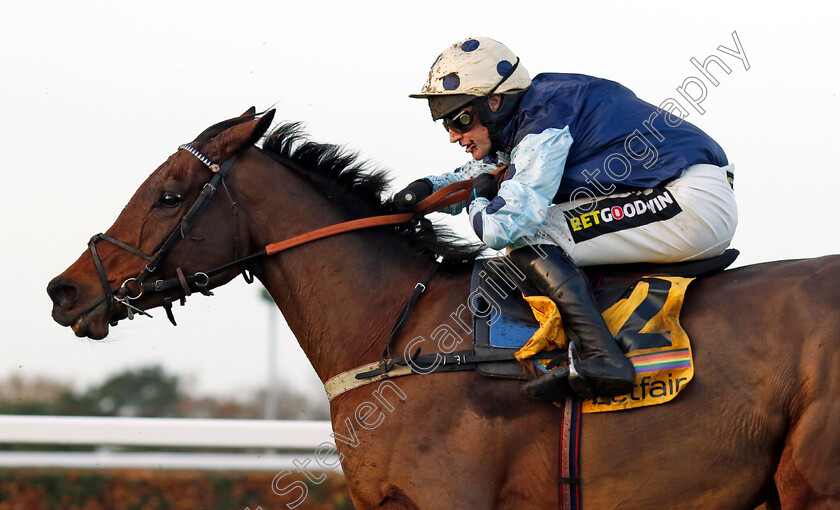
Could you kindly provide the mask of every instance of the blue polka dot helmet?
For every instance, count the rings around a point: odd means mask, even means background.
[[[532,84],[528,71],[522,66],[514,53],[504,45],[488,37],[474,37],[457,42],[443,51],[435,61],[430,70],[428,78],[420,93],[409,95],[413,98],[428,98],[433,119],[437,120],[472,101],[476,97],[517,92],[527,89]]]

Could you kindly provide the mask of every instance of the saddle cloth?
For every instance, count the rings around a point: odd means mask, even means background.
[[[689,337],[679,324],[679,315],[688,285],[695,278],[722,270],[734,261],[738,254],[737,250],[728,250],[723,255],[702,261],[662,266],[642,265],[591,268],[586,271],[593,285],[593,293],[611,332],[636,369],[636,386],[630,394],[614,397],[597,397],[583,402],[581,411],[588,413],[619,410],[665,403],[673,399],[692,379],[694,373]],[[488,355],[501,352],[515,352],[520,364],[508,362],[480,363],[476,368],[482,375],[524,380],[546,372],[548,360],[564,354],[567,334],[574,339],[573,332],[564,332],[560,318],[553,303],[542,297],[506,259],[481,259],[474,265],[469,302],[473,317],[474,347],[476,355]],[[526,299],[537,305],[532,309]]]

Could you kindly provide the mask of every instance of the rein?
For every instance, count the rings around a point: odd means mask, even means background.
[[[141,292],[161,292],[175,288],[181,288],[188,292],[190,286],[197,285],[204,288],[211,278],[233,267],[261,257],[272,255],[313,241],[340,234],[369,228],[406,223],[430,213],[444,208],[469,198],[473,180],[465,180],[448,185],[416,205],[413,212],[375,216],[348,221],[314,230],[285,240],[267,245],[259,251],[216,268],[190,276],[169,279],[140,284]]]
[[[181,289],[186,297],[191,294],[193,289],[210,296],[209,286],[211,278],[237,266],[244,267],[247,262],[320,239],[348,232],[369,228],[406,223],[469,198],[473,180],[459,181],[446,186],[417,204],[412,212],[377,216],[353,220],[322,228],[265,246],[262,250],[241,258],[235,256],[232,262],[210,270],[187,276],[177,267],[177,278],[159,279],[153,282],[146,282],[147,278],[159,268],[168,254],[172,252],[179,242],[189,234],[221,185],[232,201],[234,220],[237,221],[236,204],[224,183],[236,160],[236,155],[219,165],[189,144],[182,144],[177,149],[189,152],[213,172],[213,177],[204,186],[199,196],[177,226],[154,254],[148,254],[123,242],[101,233],[93,236],[88,244],[103,289],[104,297],[96,306],[106,301],[111,318],[116,315],[115,302],[126,306],[128,319],[133,319],[134,312],[151,317],[148,313],[130,303],[147,293]],[[106,241],[148,261],[142,271],[135,277],[127,279],[116,291],[112,290],[97,249],[98,241]],[[171,297],[165,297],[164,304],[168,319],[175,326]],[[425,281],[417,285],[410,304],[420,296],[416,289],[425,289],[425,285],[434,273],[430,272]],[[131,283],[140,289],[133,296],[127,286]],[[402,312],[400,321],[407,319],[404,315],[411,310],[408,304],[409,309]],[[119,322],[117,318],[109,322],[113,327]],[[502,167],[493,173],[504,171],[507,167]],[[245,279],[250,283],[254,280],[246,275]],[[180,302],[184,305],[184,296]]]

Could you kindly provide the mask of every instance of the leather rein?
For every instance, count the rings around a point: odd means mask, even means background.
[[[181,306],[194,290],[210,296],[209,286],[211,278],[232,268],[239,267],[249,284],[254,280],[245,267],[247,262],[317,240],[339,234],[368,228],[406,223],[416,220],[427,214],[468,199],[472,185],[472,180],[459,181],[448,185],[417,204],[412,212],[384,215],[357,219],[322,228],[271,244],[250,255],[240,258],[235,254],[232,262],[216,268],[186,276],[180,268],[176,269],[177,278],[160,279],[150,282],[145,281],[162,266],[164,260],[191,231],[220,187],[224,188],[231,201],[235,222],[237,217],[236,204],[225,185],[225,179],[232,170],[236,155],[219,165],[189,144],[183,144],[177,149],[187,151],[209,168],[213,174],[209,182],[205,184],[199,196],[185,215],[154,254],[148,254],[119,240],[101,233],[93,236],[88,244],[103,289],[104,297],[95,307],[103,302],[107,304],[112,327],[120,320],[112,318],[116,316],[116,302],[127,308],[127,316],[131,321],[135,312],[151,317],[147,312],[130,303],[147,293],[168,291],[174,289],[182,289]],[[148,261],[145,266],[136,277],[128,278],[116,291],[112,289],[97,249],[98,241],[105,241]],[[166,296],[163,305],[171,324],[176,325],[172,311],[172,298]],[[412,302],[417,299],[417,289],[424,289],[433,272],[420,287],[416,286]],[[129,283],[139,289],[134,296],[128,288]],[[409,309],[400,315],[411,313]]]

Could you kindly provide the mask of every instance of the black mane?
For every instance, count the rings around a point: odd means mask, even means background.
[[[288,122],[280,125],[266,136],[262,149],[265,153],[305,178],[326,196],[349,211],[356,218],[392,214],[388,192],[390,180],[386,172],[380,169],[371,169],[367,163],[359,161],[358,156],[336,145],[317,143],[309,140],[303,131],[300,123]],[[391,230],[394,235],[404,239],[421,254],[432,256],[440,255],[452,262],[474,260],[483,249],[482,245],[465,243],[455,234],[446,228],[434,225],[424,218],[418,225],[403,225],[382,228]]]

